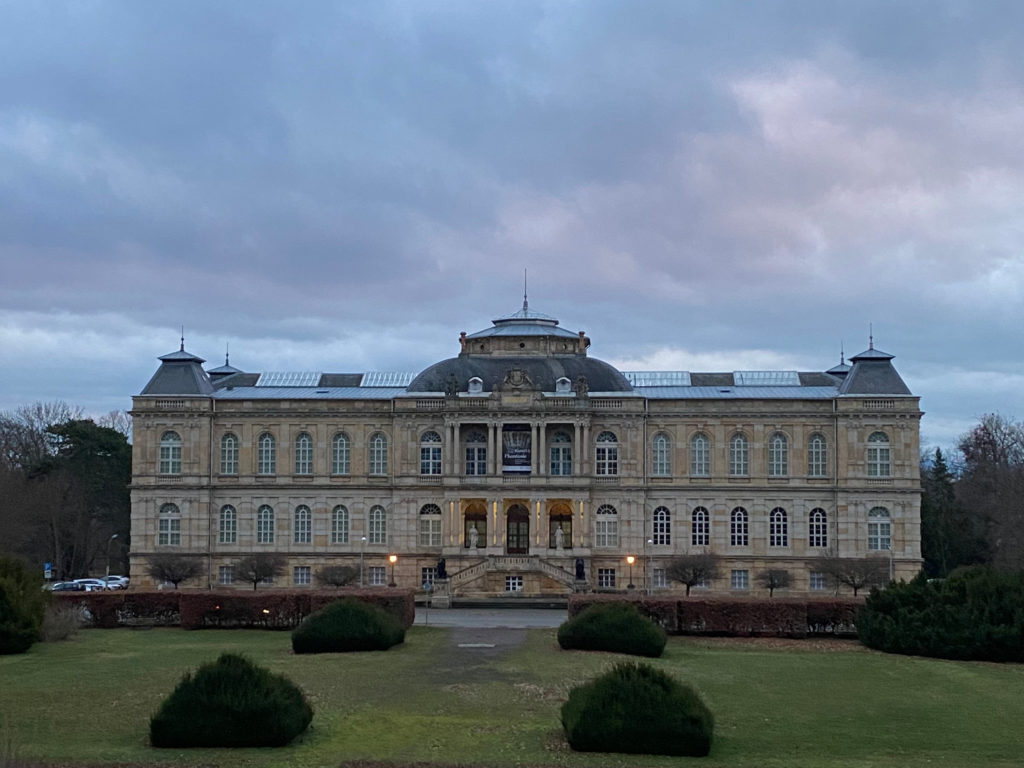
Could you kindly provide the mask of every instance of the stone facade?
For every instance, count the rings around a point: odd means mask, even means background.
[[[201,360],[182,349],[162,358],[160,368],[133,404],[132,571],[142,583],[148,559],[160,551],[199,556],[204,564],[203,586],[233,583],[232,563],[244,555],[267,551],[285,556],[288,565],[276,586],[315,585],[315,572],[324,565],[349,564],[360,570],[364,582],[416,587],[433,580],[443,558],[454,595],[566,593],[574,589],[665,589],[665,568],[672,557],[710,550],[721,557],[719,577],[705,588],[711,593],[762,593],[756,578],[767,568],[787,570],[793,582],[785,594],[832,593],[820,576],[822,556],[880,557],[896,577],[909,578],[920,568],[919,404],[891,366],[891,356],[872,349],[827,372],[621,373],[587,355],[588,338],[559,329],[556,321],[528,310],[495,321],[493,328],[460,339],[460,355],[419,374],[249,374],[227,366],[205,372]],[[584,579],[574,578],[580,560]]]

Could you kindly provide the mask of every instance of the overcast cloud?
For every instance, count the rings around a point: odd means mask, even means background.
[[[0,2],[0,410],[40,400],[64,399],[94,413],[127,407],[185,328],[187,348],[219,365],[228,343],[233,364],[246,370],[416,370],[457,353],[459,331],[477,331],[520,305],[523,269],[529,268],[531,306],[592,337],[592,354],[627,368],[723,370],[768,368],[822,370],[867,347],[869,326],[923,405],[922,442],[948,446],[984,412],[1024,418],[1020,331],[1024,321],[1024,6],[1018,2],[569,2],[164,2]]]

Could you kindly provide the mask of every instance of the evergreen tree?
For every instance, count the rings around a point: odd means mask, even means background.
[[[950,471],[941,450],[937,448],[931,460],[922,464],[922,479],[923,493],[921,509],[922,527],[922,552],[925,573],[930,577],[944,577],[959,566],[986,562],[986,550],[984,533],[975,517],[971,516],[957,501],[953,476]]]

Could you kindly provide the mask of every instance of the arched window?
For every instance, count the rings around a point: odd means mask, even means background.
[[[692,476],[702,477],[710,475],[710,440],[704,433],[698,433],[692,436],[690,443],[691,455],[691,463],[690,468]]]
[[[891,476],[890,448],[889,437],[884,433],[879,431],[871,434],[868,439],[867,460],[867,473],[869,477],[887,477]]]
[[[868,514],[868,549],[872,551],[887,551],[891,549],[891,523],[889,511],[884,507],[879,506],[871,509]]]
[[[275,514],[273,508],[268,505],[261,505],[257,511],[257,543],[262,544],[273,543],[275,539]]]
[[[262,433],[258,439],[258,462],[257,473],[260,475],[272,475],[276,474],[276,445],[274,437],[269,433]]]
[[[420,459],[420,475],[440,475],[442,462],[442,444],[440,435],[434,431],[427,431],[421,436]]]
[[[747,511],[743,507],[738,507],[732,510],[730,518],[730,542],[731,546],[740,546],[744,547],[749,546],[749,519]]]
[[[465,475],[470,476],[481,476],[487,474],[487,437],[483,430],[475,429],[468,432],[466,436],[465,459]]]
[[[349,541],[350,519],[348,509],[343,505],[334,506],[332,513],[331,528],[331,544],[347,544]]]
[[[441,510],[439,506],[433,503],[422,506],[419,512],[419,544],[423,547],[440,547],[442,543],[441,532]]]
[[[164,503],[159,510],[158,535],[157,546],[181,546],[181,524],[179,507],[172,503]]]
[[[820,508],[815,508],[810,512],[809,519],[809,534],[808,543],[809,547],[824,548],[828,546],[827,521],[827,516],[825,511]]]
[[[387,437],[381,433],[376,433],[371,437],[369,446],[370,450],[369,475],[387,475],[388,471],[388,444]]]
[[[177,475],[181,473],[182,444],[180,436],[175,431],[167,431],[162,434],[160,442],[159,473],[167,475]]]
[[[788,475],[788,440],[784,434],[777,432],[770,437],[769,444],[768,469],[769,476],[778,477],[783,477]]]
[[[368,539],[370,544],[387,544],[387,518],[386,511],[382,506],[376,505],[369,510],[368,524]]]
[[[300,433],[295,440],[294,453],[294,473],[298,475],[307,475],[312,474],[312,464],[313,442],[311,436],[307,433]]]
[[[312,517],[310,507],[303,505],[298,505],[294,512],[293,541],[297,544],[307,544],[312,543]]]
[[[819,433],[811,434],[808,443],[808,475],[811,477],[825,477],[827,474],[827,445],[824,436]]]
[[[221,443],[220,473],[224,475],[238,475],[238,460],[239,444],[237,436],[231,433],[228,433],[222,436]]]
[[[237,513],[234,507],[230,505],[225,505],[221,507],[219,515],[218,540],[219,544],[233,544],[237,542]]]
[[[671,517],[669,509],[663,506],[655,508],[653,515],[653,545],[667,546],[671,544]]]
[[[595,547],[618,547],[618,522],[617,511],[613,506],[605,504],[598,507],[595,517]]]
[[[710,533],[709,514],[707,509],[701,506],[697,506],[692,512],[691,517],[691,545],[695,547],[707,547],[710,543]]]
[[[671,466],[670,441],[668,435],[659,432],[654,438],[652,448],[652,472],[653,476],[666,477],[671,475]]]
[[[572,441],[568,433],[564,431],[557,431],[552,437],[550,447],[550,475],[555,476],[572,476]]]
[[[350,440],[346,433],[340,432],[335,434],[332,440],[332,475],[349,475],[351,468],[351,463]]]
[[[603,431],[598,436],[596,441],[595,464],[595,473],[599,476],[609,476],[618,474],[618,447],[616,435],[609,431]]]
[[[729,474],[732,476],[745,476],[749,474],[749,446],[748,441],[745,435],[741,433],[736,433],[731,437],[729,447]]]
[[[769,546],[774,547],[788,547],[788,517],[786,511],[780,507],[776,507],[770,512],[769,521]]]

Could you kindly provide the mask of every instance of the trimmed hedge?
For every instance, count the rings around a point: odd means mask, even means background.
[[[571,748],[578,751],[610,752],[686,756],[706,756],[710,750],[714,727],[714,717],[695,691],[667,674],[646,664],[627,663],[619,665],[595,680],[573,689],[561,710],[561,721]]]
[[[292,649],[296,654],[384,650],[405,641],[405,629],[396,619],[382,608],[350,598],[332,604],[306,618],[292,633]]]
[[[559,628],[557,634],[559,645],[564,649],[589,650],[615,652],[648,657],[657,657],[661,655],[667,642],[667,634],[664,629],[641,614],[634,605],[626,602],[615,602],[592,606],[563,623]]]
[[[590,606],[611,603],[628,603],[673,635],[766,636],[802,638],[811,635],[856,636],[856,614],[863,604],[863,598],[810,599],[806,600],[788,598],[768,600],[759,599],[652,597],[624,598],[620,596],[587,594],[571,596],[569,603],[569,617],[574,617]]]
[[[153,747],[256,747],[283,746],[305,731],[312,719],[312,710],[301,691],[288,679],[257,666],[241,655],[225,653],[214,662],[202,666],[193,674],[186,674],[150,721],[150,739]]]
[[[859,637],[866,646],[888,652],[950,659],[1024,662],[1024,572],[1003,572],[980,566],[955,571],[942,581],[931,581],[922,573],[909,582],[894,583],[883,589],[872,589],[858,618]]]

